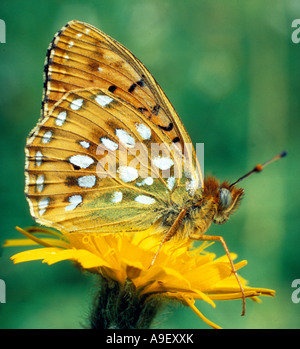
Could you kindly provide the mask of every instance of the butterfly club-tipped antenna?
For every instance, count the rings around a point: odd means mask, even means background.
[[[242,176],[236,181],[229,186],[232,187],[244,179],[257,172],[261,172],[266,166],[273,162],[286,156],[287,154],[287,152],[286,151],[282,151],[282,152],[275,156],[270,159],[264,163],[262,164],[258,164],[250,171],[244,175]]]

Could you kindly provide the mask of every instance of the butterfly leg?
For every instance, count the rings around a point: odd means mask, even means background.
[[[193,234],[189,236],[192,240],[201,241],[217,241],[221,242],[224,249],[231,265],[232,271],[234,274],[240,288],[240,290],[242,294],[243,308],[241,316],[245,315],[245,298],[244,289],[241,283],[239,278],[229,251],[226,243],[222,236],[199,235]]]
[[[155,255],[154,256],[150,265],[149,268],[153,265],[155,260],[159,253],[164,243],[170,240],[176,233],[183,219],[186,214],[187,210],[187,208],[183,208],[185,209],[182,209],[178,216],[172,225],[167,233],[163,238]]]

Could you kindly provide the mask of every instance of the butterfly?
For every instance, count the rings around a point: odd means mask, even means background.
[[[226,182],[221,183],[213,177],[203,179],[198,159],[191,140],[178,115],[161,88],[143,64],[125,47],[92,25],[73,20],[67,23],[54,37],[47,51],[44,70],[44,88],[40,121],[27,138],[26,149],[25,175],[26,179],[25,191],[31,214],[38,223],[55,228],[63,232],[110,233],[147,231],[151,229],[162,236],[162,244],[171,239],[191,238],[197,240],[218,240],[223,244],[240,287],[244,303],[244,293],[225,242],[222,237],[203,235],[212,223],[223,224],[237,208],[244,191]]]
[[[162,90],[149,72],[136,57],[122,45],[91,25],[72,20],[55,35],[47,51],[44,72],[44,87],[41,116],[40,120],[27,139],[26,150],[26,195],[32,215],[39,223],[65,231],[104,232],[113,232],[146,230],[154,224],[163,233],[180,211],[186,201],[195,201],[196,188],[202,188],[203,179],[194,149],[184,145],[192,143],[180,119]],[[175,159],[171,157],[173,147],[185,149],[185,159],[189,158],[193,168],[189,170],[188,176],[174,176]],[[145,152],[138,171],[132,164],[136,154],[136,145],[142,145],[146,150],[154,144],[159,146],[164,145],[170,156],[161,156],[157,150],[155,157],[150,160],[151,152]],[[116,164],[111,171],[100,165],[106,161],[110,166],[115,157]],[[161,174],[168,169],[170,173],[167,178]],[[127,152],[127,161],[120,156]],[[151,173],[146,172],[152,162]]]

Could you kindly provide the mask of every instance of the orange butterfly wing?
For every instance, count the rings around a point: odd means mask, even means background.
[[[183,159],[182,155],[173,158],[174,167],[167,160],[157,157],[156,167],[151,165],[152,160],[149,150],[152,144],[164,144],[171,154],[175,146],[192,143],[178,116],[163,92],[144,65],[123,46],[97,29],[90,25],[75,21],[71,21],[55,36],[48,50],[45,68],[44,95],[42,106],[42,118],[27,140],[26,151],[26,194],[33,217],[40,223],[68,231],[113,232],[133,230],[145,230],[159,220],[173,202],[181,203],[185,197],[194,195],[190,187],[201,188],[202,179],[200,170],[193,147],[187,149],[183,156],[193,161],[193,168],[188,171],[191,178],[175,178],[174,169],[176,161]],[[136,144],[142,144],[148,151],[138,166],[148,172],[142,177],[137,175],[133,166],[129,166],[136,157]],[[116,150],[126,150],[129,158],[121,165],[119,156],[114,155]],[[168,178],[163,178],[162,172],[168,165],[171,172]],[[112,156],[107,163],[104,155]],[[116,167],[109,168],[115,159]],[[149,177],[149,166],[153,171]]]
[[[179,141],[178,138],[186,143],[191,143],[190,139],[174,109],[161,89],[150,73],[134,55],[119,43],[93,26],[76,21],[71,21],[56,34],[48,50],[45,66],[43,109],[43,116],[47,115],[52,106],[62,98],[64,94],[72,90],[96,87],[108,90],[118,97],[130,103],[163,129],[167,129],[168,137],[172,140]]]

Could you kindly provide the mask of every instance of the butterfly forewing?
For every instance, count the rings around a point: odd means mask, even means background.
[[[144,65],[123,46],[93,26],[72,20],[60,31],[56,34],[48,50],[45,68],[45,83],[43,107],[45,115],[64,94],[72,90],[84,88],[97,87],[106,89],[133,105],[164,130],[169,138],[175,142],[190,142],[190,139],[174,109],[161,89]]]
[[[189,137],[176,113],[161,89],[146,68],[123,46],[94,27],[77,21],[71,21],[55,36],[48,50],[46,61],[42,118],[27,140],[26,153],[26,192],[32,215],[41,223],[70,231],[82,231],[113,232],[137,230],[145,230],[158,221],[173,201],[180,203],[184,197],[193,195],[194,189],[201,186],[201,174],[193,147],[184,148],[186,144],[191,144]],[[163,146],[169,155],[163,156],[152,145]],[[178,175],[177,170],[190,161],[189,170]]]

